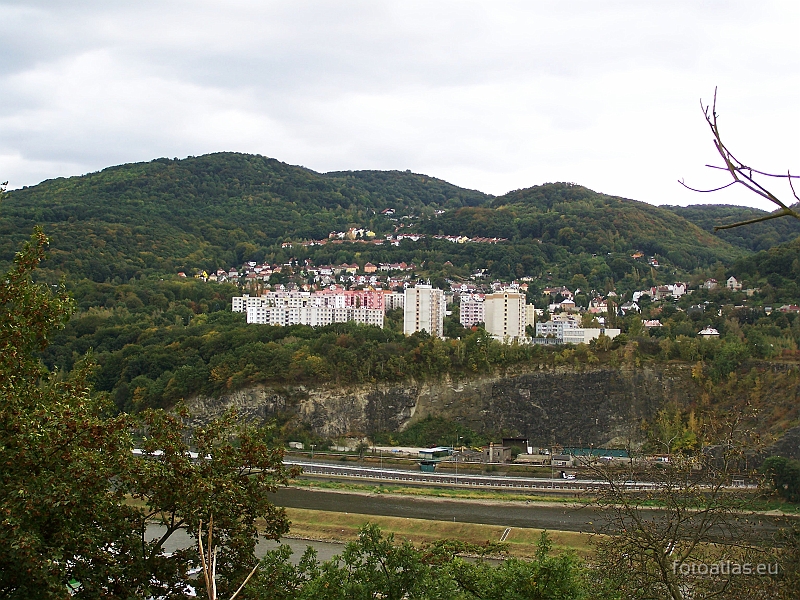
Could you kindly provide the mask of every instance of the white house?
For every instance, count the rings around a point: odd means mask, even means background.
[[[707,339],[718,338],[720,334],[715,328],[709,326],[698,332],[698,336]]]
[[[639,306],[636,302],[626,302],[619,307],[621,312],[624,314],[627,314],[631,312],[639,313],[641,310]]]

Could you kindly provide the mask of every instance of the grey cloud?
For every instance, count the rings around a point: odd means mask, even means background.
[[[714,158],[704,151],[694,151],[688,132],[702,129],[695,102],[719,83],[732,113],[748,114],[780,91],[769,110],[790,123],[798,93],[796,43],[786,37],[787,24],[799,11],[789,3],[701,2],[409,2],[371,1],[197,2],[0,2],[0,20],[9,24],[0,41],[0,177],[20,186],[51,175],[92,170],[115,163],[220,150],[255,151],[317,169],[410,168],[442,177],[453,172],[460,183],[496,193],[558,177],[622,189],[629,195],[655,200],[671,198],[675,178],[688,173],[688,159]],[[654,156],[647,163],[642,145]]]

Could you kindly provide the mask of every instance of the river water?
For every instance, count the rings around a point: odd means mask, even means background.
[[[601,515],[598,510],[574,505],[556,506],[550,505],[494,502],[490,503],[471,501],[402,496],[387,494],[367,494],[345,493],[295,488],[280,488],[275,496],[275,504],[286,507],[363,514],[498,525],[509,527],[537,528],[570,531],[591,531]]]
[[[290,561],[296,565],[299,561],[307,547],[310,546],[316,550],[318,560],[323,561],[330,560],[333,556],[342,553],[345,544],[284,538],[280,542],[273,540],[259,540],[256,550],[256,557],[261,558],[269,551],[277,548],[281,545],[289,546],[294,551]],[[164,546],[164,550],[168,553],[195,545],[194,539],[183,530],[174,533],[167,541]],[[147,541],[158,539],[167,530],[164,526],[156,524],[149,524],[147,530]]]
[[[534,528],[553,530],[587,532],[599,530],[608,513],[596,507],[567,504],[562,506],[552,505],[473,501],[401,496],[386,494],[365,494],[291,488],[280,488],[272,500],[277,506],[365,515],[387,516],[496,525],[507,527]],[[281,544],[289,545],[294,552],[292,560],[296,565],[308,545],[316,549],[320,560],[328,560],[343,550],[343,544],[291,539],[284,539],[279,542],[268,540],[259,542],[256,553],[260,557]],[[165,550],[170,551],[192,545],[192,539],[182,531],[172,535]],[[757,525],[757,529],[767,538],[774,534],[778,524],[773,518],[763,517]],[[165,530],[159,525],[150,525],[148,529],[148,537],[155,540]],[[655,510],[653,516],[661,511]]]
[[[274,503],[279,506],[366,515],[375,515],[499,525],[510,527],[527,527],[574,531],[590,531],[592,515],[579,509],[549,506],[469,502],[375,494],[371,495],[289,488],[280,488],[274,497]],[[290,539],[283,539],[279,542],[272,540],[260,540],[255,553],[260,558],[280,544],[289,546],[293,550],[292,561],[296,565],[308,545],[315,549],[319,560],[325,561],[342,552],[344,545],[336,543]],[[194,545],[193,539],[182,530],[172,535],[165,546],[167,552]],[[163,526],[153,524],[148,527],[148,539],[158,539],[165,531]]]

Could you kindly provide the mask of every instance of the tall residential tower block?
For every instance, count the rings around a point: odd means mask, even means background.
[[[405,289],[404,308],[404,334],[408,335],[424,330],[433,336],[444,337],[444,319],[446,307],[443,291],[427,285],[420,284],[414,287]]]
[[[485,320],[485,330],[496,339],[510,342],[515,340],[520,341],[524,340],[526,336],[526,294],[505,290],[486,295],[484,300]]]

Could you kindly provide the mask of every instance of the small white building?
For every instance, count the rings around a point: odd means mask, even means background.
[[[729,290],[734,291],[740,291],[742,288],[742,284],[733,276],[732,276],[726,280],[726,286]]]
[[[621,314],[627,314],[632,312],[639,313],[642,311],[636,301],[630,301],[632,302],[627,302],[623,304],[619,307]]]
[[[621,329],[581,328],[563,329],[563,343],[568,344],[588,344],[593,340],[597,339],[602,333],[611,339],[613,339],[621,333]]]
[[[713,338],[718,338],[720,334],[715,328],[709,326],[698,332],[698,336],[708,339]]]

